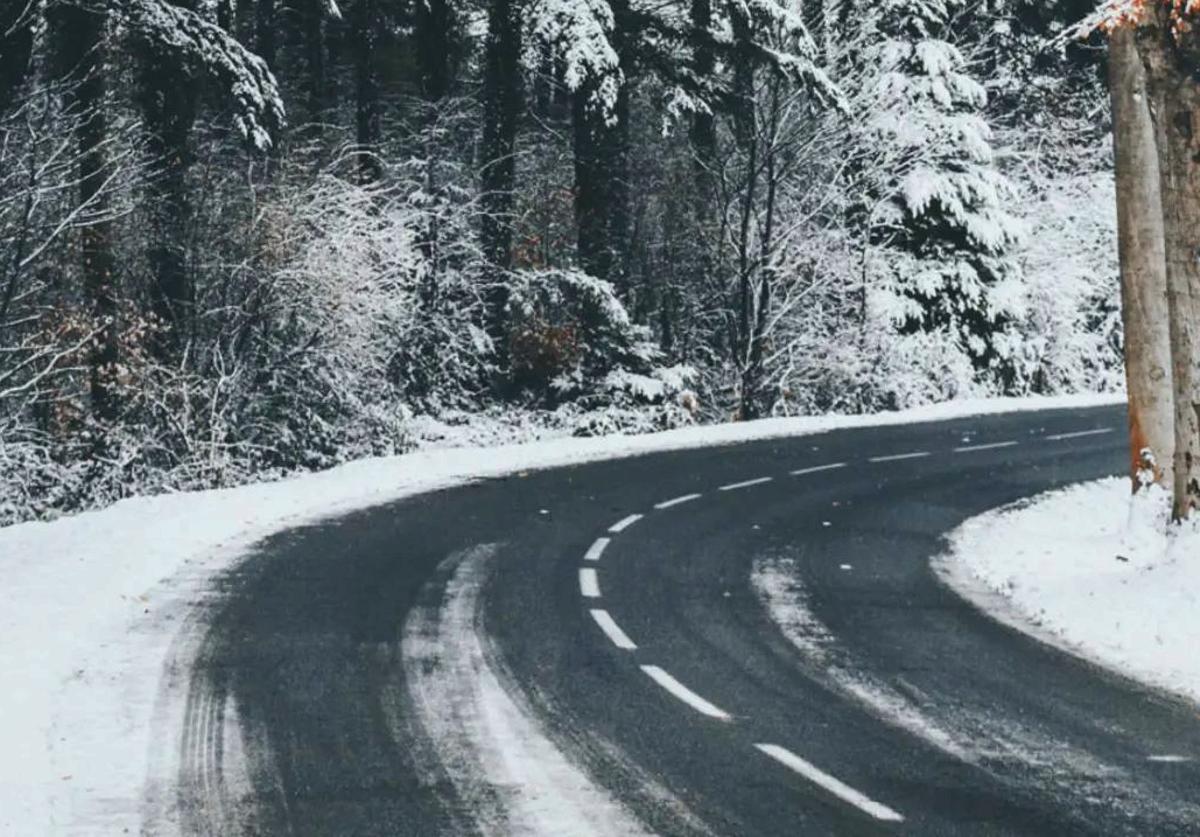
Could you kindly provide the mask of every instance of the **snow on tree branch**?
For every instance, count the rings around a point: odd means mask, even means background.
[[[285,112],[277,82],[264,60],[250,52],[226,32],[195,13],[159,0],[118,0],[114,10],[120,15],[132,35],[142,41],[146,47],[181,65],[191,74],[208,76],[217,80],[232,98],[235,105],[235,124],[242,136],[259,150],[268,150],[272,144],[272,135],[284,124]]]
[[[614,104],[623,79],[618,56],[609,39],[614,27],[614,18],[610,6],[603,0],[540,0],[529,11],[534,40],[548,45],[564,61],[564,81],[573,93],[589,80],[598,80],[594,104],[609,110]]]

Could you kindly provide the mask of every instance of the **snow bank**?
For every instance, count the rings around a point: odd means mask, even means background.
[[[0,743],[0,833],[42,835],[51,832],[115,833],[139,831],[148,793],[170,794],[175,742],[153,740],[151,720],[165,712],[163,694],[181,674],[164,670],[179,642],[186,642],[190,602],[209,594],[212,576],[234,564],[252,544],[275,531],[421,492],[452,486],[475,478],[652,452],[813,433],[832,429],[910,423],[1012,411],[1095,406],[1120,402],[1113,396],[1067,397],[963,401],[874,416],[793,418],[684,429],[643,436],[556,440],[486,449],[427,450],[396,457],[366,460],[272,484],[125,500],[109,508],[48,523],[32,522],[0,529],[0,673]]]
[[[1067,650],[1158,687],[1200,702],[1200,521],[1194,521],[1165,538],[1170,499],[1158,488],[1132,498],[1126,478],[1110,478],[1046,494],[1040,498],[973,518],[952,535],[952,552],[937,562],[937,569],[950,585],[1001,620]]]

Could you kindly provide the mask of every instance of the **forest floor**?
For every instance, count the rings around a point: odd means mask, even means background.
[[[1200,527],[1200,519],[1178,528],[1168,538],[1169,496],[1157,487],[1131,497],[1127,478],[1110,478],[1054,492],[968,520],[951,537],[951,552],[939,561],[938,570],[948,583],[998,619],[1103,666],[1196,701],[1200,701]]]

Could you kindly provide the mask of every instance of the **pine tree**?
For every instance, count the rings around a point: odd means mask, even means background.
[[[870,238],[883,252],[878,303],[903,332],[946,330],[977,369],[1011,385],[1017,369],[1008,331],[1021,311],[1020,268],[1013,252],[1021,233],[1020,223],[1003,208],[1012,187],[995,165],[988,126],[982,114],[986,101],[985,89],[967,73],[965,55],[948,40],[948,0],[889,0],[881,5],[876,23],[881,37],[867,52],[867,63],[879,66],[876,114],[868,126],[868,142],[887,151],[892,163],[871,189],[884,207],[870,225]]]

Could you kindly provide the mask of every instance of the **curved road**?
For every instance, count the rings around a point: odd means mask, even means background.
[[[947,532],[969,516],[1058,485],[1119,472],[1124,467],[1123,408],[1007,415],[857,430],[641,457],[514,476],[422,496],[275,537],[227,578],[204,618],[203,641],[192,666],[185,727],[180,737],[182,791],[168,816],[187,833],[412,835],[622,833],[753,835],[840,834],[1200,834],[1200,723],[1195,708],[1143,689],[992,622],[941,585],[930,565]]]

